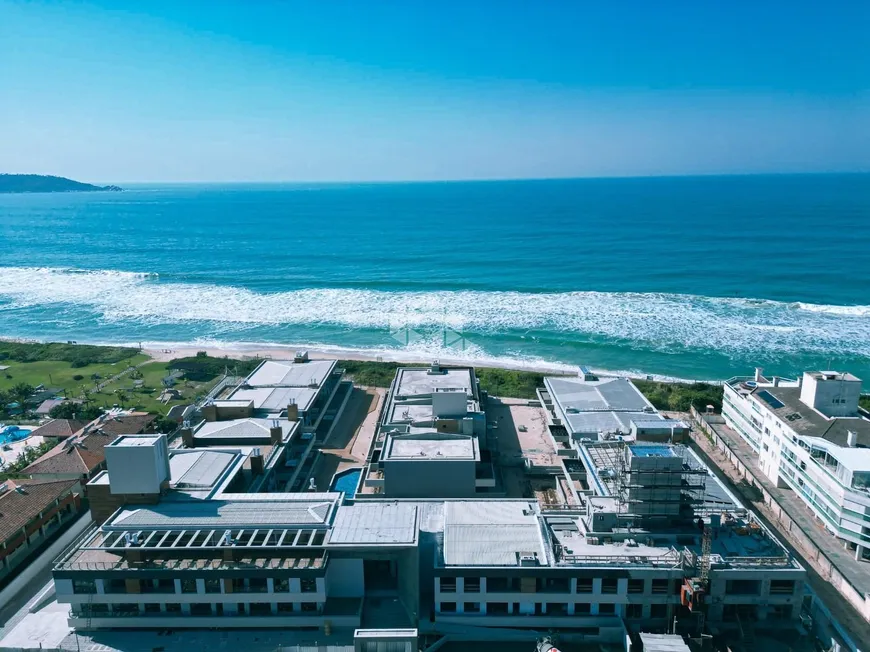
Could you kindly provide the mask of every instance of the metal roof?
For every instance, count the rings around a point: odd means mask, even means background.
[[[277,501],[237,501],[212,500],[191,502],[167,502],[152,506],[122,509],[110,522],[104,525],[104,529],[157,528],[217,528],[228,529],[254,527],[277,527],[310,526],[327,524],[336,502],[299,500]]]
[[[534,554],[541,565],[547,565],[548,561],[537,516],[531,504],[520,501],[458,501],[446,503],[446,510],[443,545],[443,563],[448,566],[517,566],[522,555]]]
[[[170,458],[171,481],[178,488],[192,487],[206,488],[214,486],[232,462],[238,458],[240,454],[229,451],[217,451],[189,449],[174,450]]]
[[[350,544],[359,545],[367,544],[376,545],[413,544],[417,541],[417,508],[414,504],[393,502],[371,502],[339,507],[328,541],[332,545]]]
[[[275,421],[282,429],[284,439],[297,428],[297,422],[283,419],[247,418],[224,421],[205,422],[194,434],[195,439],[213,440],[218,441],[222,439],[228,440],[239,439],[264,439],[267,443],[270,438],[270,429]]]
[[[240,388],[232,394],[232,400],[253,401],[255,410],[284,410],[291,403],[295,404],[302,410],[308,410],[317,396],[317,389],[306,387],[258,387],[254,388]]]
[[[262,386],[287,387],[321,387],[328,376],[336,366],[336,362],[326,360],[302,362],[267,360],[248,377],[244,383],[252,387]]]

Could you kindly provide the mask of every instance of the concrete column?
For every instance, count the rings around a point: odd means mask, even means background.
[[[289,578],[289,592],[297,594],[301,593],[301,583],[299,578]]]
[[[592,593],[594,595],[601,595],[602,591],[602,578],[593,578]],[[594,612],[597,613],[597,611]]]
[[[190,604],[188,603],[181,603],[181,612],[186,615],[190,615]]]
[[[457,577],[456,580],[456,588],[457,594],[463,594],[464,592],[464,577]]]
[[[205,580],[203,579],[196,579],[196,588],[197,594],[205,594]]]
[[[480,580],[480,588],[481,596],[487,592],[486,579],[485,577],[481,577]],[[483,596],[482,599],[483,601]]]
[[[181,580],[179,579],[174,579],[174,589],[176,594],[180,594],[182,593]]]
[[[96,581],[95,579],[96,593],[99,594],[104,594],[106,593],[105,588],[105,581],[102,579],[97,579]]]
[[[267,593],[272,594],[274,593],[274,579],[272,578],[267,578]],[[274,609],[273,607],[273,611],[274,613]],[[274,608],[274,603],[273,606]]]

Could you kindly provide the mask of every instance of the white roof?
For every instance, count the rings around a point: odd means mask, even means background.
[[[446,503],[443,551],[443,561],[446,566],[518,566],[520,555],[535,554],[540,565],[547,565],[548,561],[539,524],[532,504],[521,501],[452,501]]]
[[[317,390],[309,387],[257,387],[237,389],[232,395],[232,401],[252,401],[255,410],[263,410],[280,411],[286,409],[290,403],[296,404],[303,411],[309,408],[317,396]]]
[[[329,536],[329,544],[367,544],[371,545],[384,544],[413,544],[417,537],[417,508],[414,504],[393,502],[372,502],[340,507]]]
[[[313,361],[298,363],[291,361],[279,361],[267,360],[248,377],[246,384],[252,387],[265,386],[320,387],[336,365],[336,361]]]

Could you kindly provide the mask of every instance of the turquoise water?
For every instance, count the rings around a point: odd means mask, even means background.
[[[123,193],[0,195],[0,336],[46,339],[150,344],[159,348],[185,342],[231,346],[275,343],[382,352],[389,356],[462,357],[481,362],[509,358],[685,378],[724,378],[762,364],[772,373],[791,374],[808,367],[837,367],[870,377],[870,175],[814,175],[405,184],[309,185],[137,186]]]
[[[0,431],[0,445],[4,445],[8,443],[16,442],[26,438],[31,434],[29,430],[22,429],[16,426],[8,426]]]
[[[350,469],[337,474],[333,479],[330,490],[343,492],[347,496],[352,498],[355,494],[356,490],[362,470],[360,469]]]

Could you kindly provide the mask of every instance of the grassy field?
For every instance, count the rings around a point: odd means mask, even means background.
[[[119,362],[90,364],[80,367],[72,367],[71,362],[52,360],[43,360],[31,362],[19,362],[12,360],[0,361],[0,366],[8,366],[9,368],[0,372],[0,390],[7,390],[19,383],[26,383],[35,387],[42,384],[47,388],[62,389],[69,397],[81,395],[83,387],[90,389],[98,382],[105,380],[123,371],[128,367],[149,360],[145,354],[138,354]],[[98,376],[99,380],[93,380],[94,375]]]

